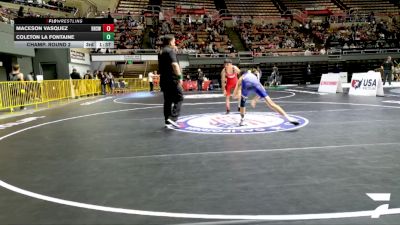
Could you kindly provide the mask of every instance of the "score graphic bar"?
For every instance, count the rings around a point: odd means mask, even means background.
[[[114,48],[114,42],[115,36],[114,31],[115,27],[113,23],[114,19],[104,18],[79,19],[73,18],[18,18],[15,20],[14,31],[14,38],[16,47],[49,48],[67,48],[71,47],[80,48]]]

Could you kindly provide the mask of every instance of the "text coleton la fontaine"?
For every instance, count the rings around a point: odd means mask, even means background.
[[[66,39],[73,40],[75,39],[75,35],[16,35],[16,39],[19,40],[47,40],[45,39],[51,40]]]

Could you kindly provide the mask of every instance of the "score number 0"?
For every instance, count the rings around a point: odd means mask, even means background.
[[[103,41],[114,41],[114,24],[103,24]]]
[[[103,24],[103,32],[114,32],[114,24]]]

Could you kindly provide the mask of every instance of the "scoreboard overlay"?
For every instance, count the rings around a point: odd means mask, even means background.
[[[14,42],[16,47],[47,48],[114,48],[114,39],[115,35],[114,30],[114,19],[110,18],[16,18],[14,26]]]

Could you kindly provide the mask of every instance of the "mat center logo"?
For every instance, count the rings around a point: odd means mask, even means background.
[[[219,113],[203,114],[194,115],[182,117],[177,121],[180,124],[181,128],[176,130],[185,132],[211,134],[246,134],[267,133],[297,129],[308,124],[308,119],[298,116],[290,115],[298,121],[301,125],[295,126],[279,115],[274,113],[260,113],[254,112],[246,114],[245,119],[245,126],[239,126],[240,118],[241,118],[239,113],[234,113],[227,115]]]

